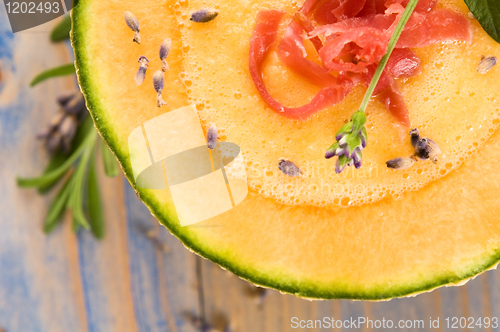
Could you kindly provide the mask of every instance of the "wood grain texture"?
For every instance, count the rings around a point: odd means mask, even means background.
[[[421,331],[460,331],[469,329],[446,329],[445,317],[500,317],[500,273],[491,270],[461,287],[445,288],[413,298],[400,299],[379,303],[347,301],[309,301],[269,290],[264,300],[260,301],[254,286],[190,252],[152,217],[123,177],[106,179],[100,170],[107,232],[104,241],[95,240],[88,232],[71,233],[69,218],[48,237],[41,232],[41,224],[53,194],[41,197],[33,190],[22,190],[16,187],[15,176],[37,175],[47,162],[47,155],[34,140],[34,135],[56,110],[55,97],[59,91],[75,88],[75,81],[71,78],[60,78],[48,81],[33,89],[28,88],[29,80],[42,69],[72,61],[67,45],[50,45],[47,41],[52,22],[33,31],[14,35],[9,31],[3,6],[0,6],[0,70],[3,76],[0,85],[0,182],[3,186],[0,196],[0,329],[9,332],[107,331],[133,332],[152,331],[195,332],[195,327],[184,317],[188,315],[203,317],[211,324],[219,328],[228,324],[237,332],[274,332],[304,330],[291,328],[292,318],[316,321],[328,317],[344,320],[366,317],[372,320],[388,319],[409,321],[424,320],[425,326]],[[343,329],[343,331],[364,331],[381,330],[366,325],[361,328]],[[430,317],[440,320],[440,329],[429,329]],[[500,331],[499,328],[476,328],[469,331]],[[419,329],[399,329],[405,331],[415,331]]]
[[[85,301],[89,331],[127,331],[134,332],[139,331],[135,317],[134,306],[131,291],[131,280],[129,272],[129,257],[128,253],[126,211],[124,204],[123,178],[120,176],[114,179],[105,178],[101,167],[99,179],[105,209],[106,231],[106,237],[101,241],[97,241],[89,232],[80,231],[78,235],[79,261],[83,289],[85,289]]]
[[[32,190],[21,190],[17,188],[15,181],[16,176],[37,175],[47,160],[47,156],[34,136],[57,110],[54,101],[46,96],[54,96],[58,92],[76,83],[70,78],[62,78],[33,89],[28,88],[29,83],[34,74],[50,66],[71,61],[66,48],[62,45],[48,47],[46,40],[47,36],[42,33],[26,33],[13,35],[7,31],[0,34],[0,64],[4,77],[0,87],[0,143],[2,158],[0,165],[0,176],[3,189],[0,194],[0,326],[4,326],[8,331],[87,331],[87,317],[81,284],[76,236],[72,233],[67,223],[48,238],[40,229],[51,197],[41,197]],[[0,32],[8,29],[3,6],[0,6]]]

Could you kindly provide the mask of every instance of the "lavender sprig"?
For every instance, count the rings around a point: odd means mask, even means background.
[[[397,25],[389,41],[387,53],[382,58],[377,68],[359,109],[351,117],[350,121],[339,130],[336,135],[336,142],[325,152],[325,158],[329,159],[336,156],[338,157],[336,165],[336,173],[340,173],[344,170],[346,166],[355,166],[358,170],[362,165],[362,151],[367,145],[367,132],[365,127],[366,119],[365,111],[380,78],[402,32],[417,4],[419,0],[410,0]]]
[[[362,165],[362,151],[367,145],[367,132],[364,126],[366,122],[366,116],[364,111],[360,110],[351,115],[351,120],[338,131],[336,135],[336,142],[325,152],[325,158],[329,159],[335,156],[338,157],[336,165],[336,173],[341,173],[346,166],[355,166],[358,170]]]

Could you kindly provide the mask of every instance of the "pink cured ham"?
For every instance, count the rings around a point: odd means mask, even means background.
[[[252,36],[250,43],[249,60],[251,77],[261,97],[273,110],[282,115],[293,119],[304,120],[313,114],[320,110],[333,105],[343,100],[351,90],[352,86],[352,82],[347,76],[343,75],[335,78],[335,84],[328,82],[328,87],[324,88],[315,96],[311,102],[303,106],[296,108],[289,108],[282,105],[271,96],[264,83],[262,77],[262,65],[271,47],[275,41],[279,24],[284,13],[280,11],[272,10],[260,12],[257,17],[257,24]],[[327,80],[332,80],[329,76]]]
[[[466,17],[457,13],[444,9],[437,9],[425,15],[425,19],[421,24],[405,29],[397,43],[397,47],[406,48],[411,48],[429,46],[439,42],[456,40],[471,41],[472,35],[469,22]]]
[[[409,0],[306,0],[303,6],[291,19],[277,48],[279,58],[286,66],[310,82],[322,88],[309,104],[296,108],[289,108],[282,105],[270,95],[262,79],[262,65],[277,37],[279,25],[284,13],[276,10],[263,11],[258,14],[257,21],[250,43],[250,71],[252,79],[261,97],[273,110],[286,117],[297,119],[306,119],[315,113],[342,101],[358,81],[368,85],[378,64],[386,52],[389,40]],[[413,77],[421,72],[421,61],[410,48],[429,46],[436,43],[453,40],[471,41],[471,31],[468,19],[462,15],[447,9],[436,9],[437,0],[420,0],[405,28],[391,57],[374,93],[397,120],[407,128],[411,124],[403,96],[395,79]],[[321,65],[309,60],[304,42],[308,39],[313,44],[321,61]]]

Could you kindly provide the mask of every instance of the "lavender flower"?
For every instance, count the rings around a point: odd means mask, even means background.
[[[138,61],[140,65],[138,70],[135,76],[134,80],[137,86],[140,86],[143,82],[144,81],[149,62],[149,60],[144,56],[140,56],[138,60]]]
[[[366,114],[362,111],[357,111],[351,116],[351,120],[346,124],[337,132],[336,137],[337,142],[336,142],[326,151],[325,156],[327,160],[336,156],[338,157],[335,169],[336,173],[340,173],[348,166],[355,166],[358,170],[362,165],[362,151],[367,145],[367,133],[364,125],[366,122]]]
[[[213,20],[218,16],[218,12],[217,10],[208,8],[209,9],[203,9],[193,12],[191,16],[190,20],[197,23],[205,23],[209,22]]]
[[[485,74],[491,70],[497,63],[497,58],[493,56],[489,57],[483,57],[479,64],[477,68],[478,73],[483,74]]]
[[[415,162],[414,158],[408,157],[399,157],[401,158],[397,158],[387,161],[386,163],[387,167],[393,169],[397,170],[401,170],[409,168],[413,166]]]
[[[162,71],[165,72],[169,69],[168,63],[167,63],[166,59],[171,49],[172,44],[170,39],[168,38],[161,43],[159,54],[160,59],[162,62]]]
[[[415,148],[415,155],[419,158],[423,160],[430,159],[432,162],[437,163],[438,161],[438,157],[441,153],[441,151],[437,143],[430,139],[426,138],[421,138],[417,144]]]
[[[420,136],[419,131],[417,128],[415,128],[411,130],[409,134],[411,139],[411,144],[415,149],[417,145],[419,140],[420,140]]]
[[[214,149],[218,138],[218,132],[217,128],[215,124],[211,124],[207,132],[207,145],[210,150]]]
[[[125,21],[127,25],[134,33],[133,41],[139,44],[140,44],[141,41],[140,36],[140,28],[139,23],[137,19],[131,12],[127,11],[126,10],[124,17],[125,17]]]
[[[289,176],[294,177],[302,175],[302,171],[300,169],[296,164],[292,162],[287,160],[281,159],[279,162],[278,167],[284,174]]]
[[[153,84],[154,88],[157,93],[157,106],[160,107],[167,104],[167,103],[163,101],[161,94],[164,86],[164,75],[162,71],[159,70],[154,73],[153,78]]]

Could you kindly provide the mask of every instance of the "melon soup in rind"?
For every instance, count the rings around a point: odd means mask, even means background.
[[[305,297],[321,298],[385,299],[426,291],[442,285],[459,283],[495,265],[499,261],[500,230],[496,216],[500,211],[499,180],[495,165],[500,156],[500,138],[497,132],[499,110],[496,86],[500,75],[497,68],[482,76],[476,70],[482,55],[499,55],[500,48],[481,28],[476,20],[469,19],[473,34],[473,43],[456,42],[415,49],[422,62],[422,74],[399,82],[414,126],[440,144],[443,153],[438,164],[420,161],[410,170],[397,172],[384,167],[387,160],[413,153],[408,136],[400,137],[393,118],[380,102],[372,101],[367,109],[369,144],[363,155],[364,167],[334,175],[334,161],[323,159],[324,151],[333,143],[335,133],[359,106],[366,88],[357,86],[342,103],[318,113],[305,121],[289,120],[271,111],[260,98],[248,74],[248,45],[257,14],[262,8],[286,10],[282,28],[301,4],[284,1],[219,2],[183,1],[175,4],[146,0],[141,2],[81,0],[74,9],[72,37],[80,85],[97,128],[116,157],[139,197],[162,223],[191,250],[254,283]],[[180,226],[169,191],[140,189],[135,185],[128,152],[128,137],[137,126],[164,113],[194,103],[205,131],[212,121],[219,128],[220,140],[239,144],[245,158],[250,191],[248,197],[232,210],[202,223],[186,227]],[[271,53],[264,68],[265,81],[274,97],[286,105],[299,106],[314,95],[318,89],[284,67],[275,54]],[[157,54],[160,45],[167,36],[172,40],[163,96],[168,105],[158,108],[151,81],[153,72],[162,66]],[[204,7],[218,8],[219,17],[201,26],[189,21],[189,13]],[[288,178],[277,169],[280,158],[292,159],[304,171],[303,177]],[[141,45],[132,41],[133,33],[123,21],[124,11],[133,12],[141,24]],[[136,87],[134,80],[140,54],[151,60],[144,84]],[[440,1],[439,5],[467,14],[466,5],[458,1]]]

